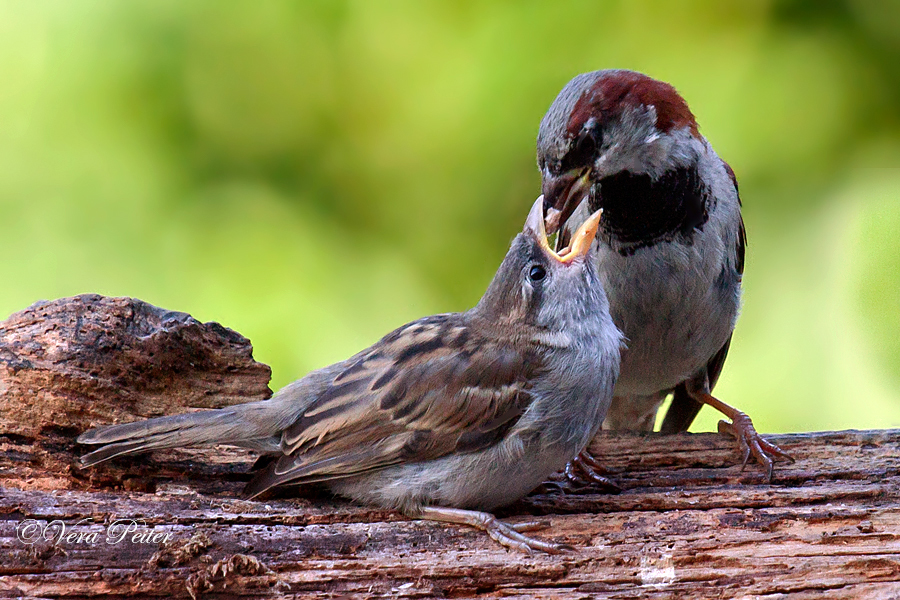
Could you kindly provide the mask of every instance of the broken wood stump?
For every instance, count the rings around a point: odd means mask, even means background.
[[[624,491],[613,496],[588,489],[565,495],[548,486],[498,514],[512,522],[539,519],[548,525],[533,535],[574,546],[573,552],[555,556],[509,552],[475,529],[406,519],[393,512],[356,506],[315,487],[288,490],[263,502],[239,499],[256,457],[249,451],[230,448],[171,450],[118,459],[92,469],[79,469],[73,462],[85,450],[73,442],[79,432],[95,425],[267,398],[269,368],[253,361],[249,341],[232,331],[129,299],[82,296],[33,306],[0,323],[0,597],[345,598],[399,597],[640,598],[900,598],[900,430],[850,431],[766,436],[795,457],[795,464],[778,463],[771,484],[753,464],[742,472],[733,442],[717,434],[645,435],[605,432],[591,445]]]

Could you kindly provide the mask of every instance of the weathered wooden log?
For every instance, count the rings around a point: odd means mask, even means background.
[[[130,300],[91,296],[40,305],[19,313],[0,325],[0,596],[80,598],[138,596],[245,598],[493,597],[550,598],[900,598],[900,430],[835,432],[768,436],[797,459],[796,464],[778,464],[772,484],[752,465],[742,472],[732,442],[716,434],[649,435],[603,434],[591,448],[614,472],[621,494],[562,494],[549,486],[500,513],[510,521],[541,520],[548,526],[534,535],[575,546],[575,551],[557,556],[527,555],[502,549],[482,533],[462,527],[406,519],[395,513],[353,505],[314,487],[291,490],[261,502],[238,499],[256,458],[248,451],[221,448],[164,451],[120,459],[86,471],[73,466],[80,449],[73,441],[79,431],[96,424],[266,397],[267,368],[252,361],[248,342],[232,331]]]
[[[162,415],[177,407],[212,408],[269,397],[270,368],[253,360],[250,340],[216,323],[202,324],[185,313],[164,310],[132,298],[110,298],[97,295],[84,295],[51,302],[41,302],[13,315],[0,324],[0,431],[32,437],[47,426],[81,428],[89,423]]]
[[[45,478],[47,490],[67,483],[58,477],[72,469],[72,441],[79,432],[99,424],[128,421],[199,408],[213,408],[270,397],[271,368],[253,360],[251,342],[239,334],[216,323],[202,324],[187,314],[165,310],[136,299],[85,295],[48,302],[39,302],[0,323],[0,440],[9,440],[1,447],[8,459],[16,446],[29,448],[31,475],[18,481],[37,486]],[[140,482],[123,473],[126,486]],[[0,477],[6,479],[5,468],[0,466]]]

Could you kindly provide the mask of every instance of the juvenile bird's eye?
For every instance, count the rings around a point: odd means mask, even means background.
[[[546,275],[546,271],[543,266],[537,265],[533,265],[529,271],[529,276],[530,280],[535,282],[540,281],[544,279]]]

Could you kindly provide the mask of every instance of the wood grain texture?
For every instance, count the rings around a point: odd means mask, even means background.
[[[733,442],[716,434],[644,435],[604,433],[591,448],[612,470],[623,491],[618,495],[555,492],[551,484],[500,514],[512,522],[539,520],[548,526],[534,535],[575,546],[575,551],[558,556],[528,555],[507,551],[479,532],[463,527],[406,519],[399,514],[352,505],[315,488],[295,489],[257,502],[237,498],[256,458],[248,451],[223,448],[166,451],[117,460],[86,471],[72,465],[81,450],[74,442],[75,434],[109,414],[109,421],[137,418],[136,402],[124,401],[151,385],[146,378],[130,390],[130,374],[119,377],[114,395],[95,387],[90,398],[43,404],[33,402],[38,392],[55,399],[62,375],[28,376],[20,358],[0,361],[0,500],[0,597],[343,598],[511,597],[516,598],[900,598],[900,430],[812,433],[768,436],[797,459],[796,464],[779,464],[770,485],[754,465],[741,472]],[[19,539],[29,521],[58,534],[61,522],[72,537],[63,540]],[[217,378],[185,374],[173,379],[166,390],[201,389]],[[198,395],[178,392],[157,408],[175,412],[195,401]],[[138,529],[119,541],[110,525],[118,520],[135,521]],[[53,336],[56,331],[34,316],[33,331]],[[19,411],[24,425],[4,412],[18,403],[31,405]],[[43,361],[38,368],[50,371],[73,363]],[[41,337],[29,342],[20,334],[19,343],[50,348]],[[50,388],[28,390],[20,381],[36,381]],[[0,324],[0,343],[8,343],[8,322]],[[127,327],[126,320],[109,322],[112,329]]]
[[[165,310],[136,299],[84,295],[47,302],[39,302],[0,323],[0,431],[32,437],[47,428],[88,428],[92,425],[166,414],[175,406],[185,408],[212,408],[269,397],[270,367],[253,360],[251,342],[239,334],[216,323],[201,323],[186,313]]]

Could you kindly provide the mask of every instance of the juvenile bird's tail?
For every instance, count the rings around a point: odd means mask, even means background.
[[[157,418],[124,424],[101,427],[84,432],[76,440],[83,445],[105,445],[81,457],[79,462],[84,468],[118,456],[156,449],[223,444],[240,446],[264,452],[274,452],[279,449],[280,435],[286,421],[290,420],[290,406],[273,399],[224,408]]]

